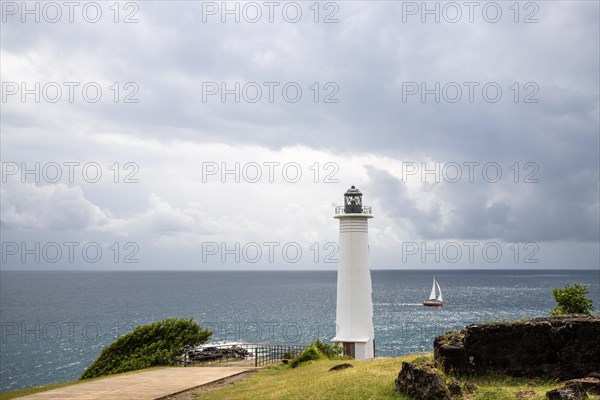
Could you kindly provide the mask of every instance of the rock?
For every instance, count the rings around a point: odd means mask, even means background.
[[[403,393],[419,400],[451,400],[451,395],[443,378],[438,374],[436,369],[429,365],[418,366],[407,362],[403,362],[401,370],[396,381],[396,388],[398,392]]]
[[[199,362],[204,362],[229,359],[244,359],[250,355],[250,354],[247,350],[235,345],[228,347],[206,347],[201,350],[187,350],[187,356],[190,363]]]
[[[339,364],[332,367],[328,370],[331,371],[341,370],[343,369],[352,368],[353,366],[352,364],[346,363],[342,363],[344,364]]]
[[[575,316],[539,318],[524,321],[518,321],[471,325],[462,330],[451,332],[436,338],[434,342],[434,359],[448,373],[483,375],[493,373],[521,377],[539,377],[562,380],[579,378],[588,374],[600,371],[600,341],[594,338],[600,337],[600,316]]]
[[[557,389],[547,392],[546,395],[549,400],[577,400],[586,398],[586,394],[600,394],[600,380],[593,377],[586,377],[586,378],[567,380],[562,388]]]
[[[456,381],[451,381],[447,386],[449,391],[452,396],[460,396],[462,393],[460,382]]]
[[[575,386],[573,387],[565,387],[552,390],[546,393],[547,400],[580,400],[586,397],[585,391]]]
[[[477,389],[475,385],[469,382],[466,382],[464,385],[464,390],[469,394],[473,394]]]
[[[585,377],[587,378],[574,379],[564,382],[564,387],[578,387],[583,390],[589,394],[595,394],[600,395],[600,380],[592,377]]]

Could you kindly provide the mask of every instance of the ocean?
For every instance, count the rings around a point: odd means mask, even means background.
[[[85,271],[75,272],[0,272],[0,390],[4,391],[76,379],[99,354],[102,348],[136,326],[170,317],[191,317],[213,331],[212,342],[252,341],[257,342],[307,344],[317,339],[328,340],[335,336],[336,271],[291,271],[97,272]],[[595,306],[600,309],[600,270],[532,270],[372,270],[376,355],[395,356],[418,352],[431,352],[434,336],[471,323],[529,317],[547,316],[554,305],[551,289],[578,282],[588,285]],[[428,297],[434,273],[443,291],[445,304],[442,308],[424,307],[420,303]]]

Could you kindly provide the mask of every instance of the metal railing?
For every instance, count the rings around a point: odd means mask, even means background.
[[[368,214],[368,215],[372,214],[372,207],[370,206],[362,206],[362,214]],[[335,209],[335,214],[346,214],[345,210],[345,206],[337,206]],[[350,214],[355,214],[353,213],[347,213]]]
[[[285,360],[290,360],[300,354],[304,348],[303,346],[295,345],[264,345],[256,348],[255,354],[255,367]]]
[[[299,345],[252,343],[236,343],[232,344],[210,345],[195,349],[187,349],[183,357],[183,366],[194,364],[208,365],[236,361],[249,360],[253,360],[256,367],[293,358],[300,354],[304,347]]]

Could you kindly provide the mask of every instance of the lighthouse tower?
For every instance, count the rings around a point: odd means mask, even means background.
[[[357,359],[370,359],[375,357],[372,294],[369,253],[368,230],[368,219],[373,217],[371,213],[371,207],[363,206],[362,201],[362,193],[353,186],[344,194],[344,206],[337,207],[334,218],[339,219],[339,257],[337,277],[336,337],[331,341],[342,343],[344,354]]]

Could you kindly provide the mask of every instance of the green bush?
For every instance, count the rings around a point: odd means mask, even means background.
[[[85,370],[80,379],[85,379],[157,366],[175,364],[183,353],[184,346],[197,346],[207,342],[212,334],[208,329],[204,329],[192,319],[180,319],[170,318],[145,325],[136,327],[134,331],[124,335],[108,346],[103,349],[99,357]]]
[[[305,348],[302,352],[291,361],[290,365],[293,369],[305,362],[314,360],[325,359],[341,359],[342,348],[337,343],[332,346],[318,340],[313,343]]]
[[[308,361],[317,360],[325,358],[325,357],[318,349],[313,343],[306,348],[297,356],[292,360],[290,364],[292,368],[295,368],[301,364]]]
[[[552,293],[557,303],[557,304],[551,312],[550,314],[554,316],[570,314],[582,314],[589,315],[595,309],[592,305],[592,300],[587,298],[586,296],[589,292],[586,286],[579,284],[568,284],[562,289],[553,288]]]
[[[341,356],[343,349],[337,341],[333,346],[322,342],[319,340],[315,340],[314,344],[319,351],[328,359],[334,359]]]

